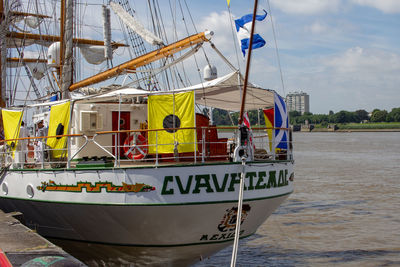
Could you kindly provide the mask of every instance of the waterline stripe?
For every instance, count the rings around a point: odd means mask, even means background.
[[[21,201],[35,202],[46,203],[65,204],[78,205],[88,205],[111,206],[165,206],[173,206],[196,205],[216,204],[229,203],[236,203],[238,200],[215,201],[203,202],[196,202],[174,203],[165,203],[153,204],[145,203],[141,204],[119,203],[102,203],[80,202],[75,202],[55,201],[41,200],[22,198],[18,198],[2,196],[1,195],[0,199],[6,199],[10,201],[14,200]],[[242,201],[246,202],[262,200],[267,199],[276,198],[288,195],[294,192],[292,191],[286,193],[278,195],[273,196],[256,198],[250,199],[245,199]]]
[[[71,239],[54,237],[49,236],[45,236],[43,237],[48,238],[60,240],[70,241],[82,243],[87,243],[103,245],[117,246],[126,247],[182,247],[189,246],[217,244],[229,242],[233,242],[233,238],[219,241],[207,242],[196,243],[178,244],[165,245],[155,244],[146,245],[136,244],[128,244],[110,243],[95,241],[87,241]],[[249,237],[255,233],[254,231],[253,233],[243,236],[240,237],[240,239],[248,238]]]

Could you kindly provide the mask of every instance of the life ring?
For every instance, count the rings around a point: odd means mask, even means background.
[[[12,156],[11,155],[7,155],[5,158],[5,160],[6,166],[11,165],[13,162],[14,161]]]
[[[143,158],[147,155],[148,151],[147,139],[141,134],[137,133],[129,136],[125,139],[123,147],[124,153],[129,159],[139,160]]]
[[[253,146],[249,145],[244,145],[246,146],[238,146],[234,149],[233,158],[235,162],[241,162],[243,156],[244,158],[245,156],[246,161],[250,161],[254,160],[254,150]]]

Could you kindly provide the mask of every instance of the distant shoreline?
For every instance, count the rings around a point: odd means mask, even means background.
[[[400,129],[361,129],[338,129],[334,131],[332,129],[322,128],[315,128],[311,131],[300,131],[303,132],[332,132],[330,133],[339,132],[400,132]]]

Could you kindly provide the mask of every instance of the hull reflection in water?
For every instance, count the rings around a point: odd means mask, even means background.
[[[53,243],[63,248],[64,250],[89,266],[175,266],[188,266],[197,262],[203,259],[200,255],[199,251],[202,251],[203,255],[207,255],[209,256],[227,246],[227,242],[231,243],[233,241],[230,241],[223,243],[186,246],[168,247],[143,247],[121,246],[117,246],[93,243],[89,243],[83,242],[50,238],[49,240]]]

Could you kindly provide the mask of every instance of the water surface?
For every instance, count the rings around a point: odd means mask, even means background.
[[[348,133],[294,133],[295,151],[295,191],[283,205],[261,226],[255,235],[240,242],[237,266],[400,266],[400,132],[350,132]],[[228,247],[214,256],[195,265],[196,267],[215,266],[229,266],[232,247]]]

